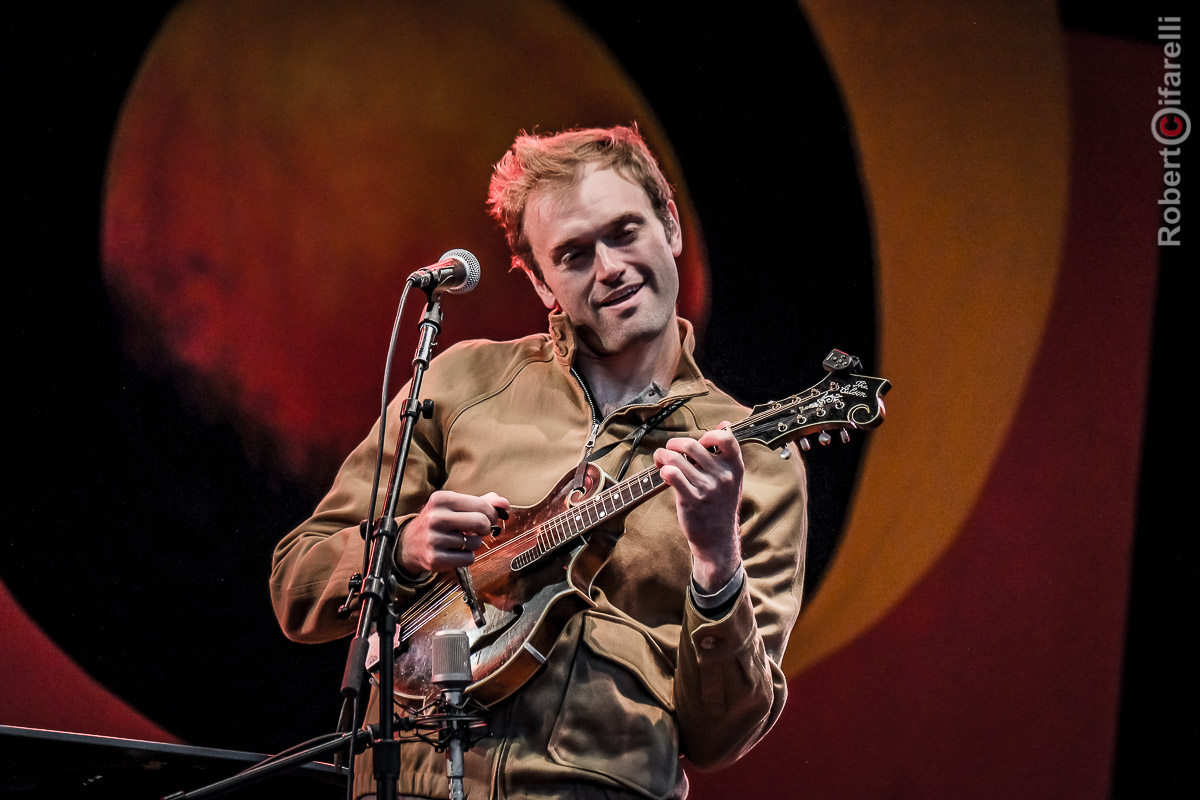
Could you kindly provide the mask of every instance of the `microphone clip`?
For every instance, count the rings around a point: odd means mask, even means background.
[[[399,728],[412,734],[413,738],[418,739],[432,746],[438,753],[447,751],[455,740],[461,742],[464,750],[469,749],[481,740],[490,736],[490,714],[485,706],[466,693],[462,693],[454,700],[447,699],[444,693],[418,709],[400,717]]]

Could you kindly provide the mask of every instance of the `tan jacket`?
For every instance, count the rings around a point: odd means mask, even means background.
[[[779,663],[800,607],[806,536],[806,488],[802,462],[750,442],[742,447],[746,470],[740,519],[747,580],[732,610],[716,621],[704,616],[689,597],[690,553],[678,526],[673,493],[667,491],[633,509],[625,519],[625,533],[594,583],[596,608],[575,616],[559,638],[542,670],[513,696],[492,708],[492,735],[467,752],[465,781],[468,797],[543,798],[683,797],[687,790],[680,754],[702,769],[718,768],[739,758],[769,730],[785,705],[786,682]],[[432,360],[421,396],[435,400],[434,417],[417,425],[399,513],[415,514],[431,491],[440,488],[479,495],[494,490],[518,506],[535,505],[580,459],[594,416],[584,391],[569,369],[574,357],[574,333],[565,315],[551,314],[551,332],[511,342],[465,342]],[[349,457],[314,515],[281,541],[275,552],[270,592],[283,632],[296,641],[319,642],[353,634],[354,622],[335,618],[351,575],[361,569],[363,544],[356,526],[366,515],[378,434],[375,429]],[[702,377],[693,359],[691,326],[682,322],[684,352],[666,400],[622,409],[604,420],[595,450],[620,440],[674,397],[691,399],[644,438],[629,473],[651,466],[653,450],[675,435],[698,436],[725,420],[740,421],[748,412]],[[402,746],[400,793],[444,798],[447,788],[445,758],[421,742]],[[356,792],[374,793],[369,752],[357,762]],[[614,475],[629,448],[622,443],[599,460],[600,467]],[[389,411],[384,478],[398,428],[397,401]],[[378,698],[373,695],[367,720],[376,721]]]

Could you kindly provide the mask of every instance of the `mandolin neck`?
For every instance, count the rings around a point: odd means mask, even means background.
[[[663,480],[657,467],[651,467],[622,481],[543,523],[537,530],[534,544],[512,559],[512,570],[518,570],[534,563],[551,551],[581,536],[612,517],[619,515],[662,491],[667,485]]]
[[[543,523],[537,530],[534,544],[513,558],[511,566],[514,571],[533,564],[550,552],[581,536],[612,517],[618,516],[657,494],[668,486],[655,465],[622,481]],[[729,429],[740,442],[749,437],[745,433],[750,419],[732,425]]]

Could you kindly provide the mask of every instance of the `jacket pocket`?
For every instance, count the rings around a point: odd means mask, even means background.
[[[556,763],[590,773],[601,780],[655,799],[669,796],[677,783],[680,769],[678,735],[672,700],[672,677],[641,632],[630,625],[585,613],[583,621],[582,646],[577,648],[564,699],[549,740],[548,753]]]

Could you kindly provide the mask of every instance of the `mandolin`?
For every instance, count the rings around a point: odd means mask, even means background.
[[[520,688],[539,668],[571,616],[592,606],[589,593],[593,580],[608,559],[623,529],[606,524],[668,487],[654,466],[616,483],[593,464],[587,464],[582,492],[573,489],[574,469],[538,503],[528,507],[511,507],[499,533],[486,538],[471,567],[439,575],[429,588],[398,615],[395,643],[395,695],[403,702],[420,705],[438,692],[431,682],[433,633],[458,628],[468,633],[474,682],[466,691],[485,706],[499,702]],[[805,391],[779,401],[756,406],[749,416],[729,428],[738,440],[779,448],[796,439],[802,451],[811,447],[808,437],[816,433],[820,444],[829,444],[833,430],[848,442],[850,429],[871,429],[882,422],[885,412],[882,396],[891,388],[887,380],[851,372],[862,367],[858,359],[835,349],[824,359],[825,378]],[[372,635],[369,669],[378,662],[378,635]]]

